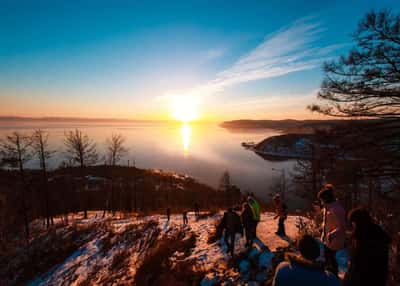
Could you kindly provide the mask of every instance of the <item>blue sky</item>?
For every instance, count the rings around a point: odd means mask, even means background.
[[[51,1],[0,1],[0,115],[105,117],[147,119],[161,119],[170,117],[171,102],[188,98],[195,103],[202,119],[265,118],[299,118],[312,116],[304,107],[313,101],[322,78],[321,63],[325,60],[336,57],[350,48],[352,44],[350,36],[365,13],[373,9],[388,8],[399,13],[400,1],[180,1]]]

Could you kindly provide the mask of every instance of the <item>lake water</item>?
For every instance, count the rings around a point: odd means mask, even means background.
[[[42,128],[50,133],[49,141],[52,148],[58,151],[50,163],[51,168],[57,167],[65,158],[63,142],[64,132],[78,128],[88,134],[97,144],[99,154],[104,155],[106,138],[113,134],[121,133],[126,139],[126,146],[129,150],[129,154],[119,164],[128,165],[128,159],[131,165],[135,162],[137,167],[167,170],[189,175],[204,183],[217,187],[222,174],[226,169],[230,173],[232,182],[245,191],[251,191],[263,198],[267,198],[271,185],[275,184],[281,174],[271,168],[280,169],[285,168],[288,172],[292,167],[294,162],[271,162],[263,159],[251,151],[245,149],[241,146],[241,142],[248,141],[258,142],[269,136],[278,135],[277,131],[265,129],[261,130],[238,130],[232,131],[211,123],[181,124],[145,122],[125,123],[76,123],[42,122],[2,122],[0,124],[0,138],[16,130],[27,133],[31,132],[36,128]],[[27,167],[38,168],[38,161],[30,161]]]

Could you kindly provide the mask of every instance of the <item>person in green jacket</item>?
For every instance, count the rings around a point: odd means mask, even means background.
[[[256,237],[257,233],[256,228],[257,230],[257,224],[259,223],[260,219],[260,206],[258,202],[256,200],[253,195],[250,195],[248,198],[248,203],[250,206],[252,211],[254,224],[252,224],[253,228],[253,230],[252,232],[254,237]]]

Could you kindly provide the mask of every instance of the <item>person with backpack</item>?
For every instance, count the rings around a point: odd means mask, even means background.
[[[280,263],[276,269],[272,284],[274,286],[292,286],[296,285],[303,286],[340,286],[340,281],[335,275],[325,270],[323,264],[316,262],[317,258],[320,256],[320,250],[318,242],[310,235],[303,235],[297,242],[297,247],[299,251],[300,255],[290,254],[285,255],[286,261]]]
[[[287,208],[286,204],[283,203],[279,194],[276,194],[273,199],[275,206],[275,212],[276,214],[274,218],[275,219],[279,218],[278,223],[278,230],[274,233],[277,234],[279,236],[286,236],[285,228],[284,223],[287,218]]]
[[[246,241],[245,246],[250,248],[253,244],[254,239],[256,235],[254,232],[255,229],[255,225],[254,227],[255,222],[253,216],[253,212],[250,206],[246,201],[243,205],[243,210],[241,216],[241,218],[244,230]]]
[[[349,263],[349,267],[344,277],[342,286],[362,286],[366,285],[385,286],[387,283],[389,264],[388,266],[389,256],[389,248],[391,241],[389,236],[379,225],[375,223],[366,209],[360,207],[355,209],[351,210],[348,216],[348,221],[353,225],[353,231],[351,239],[351,246]]]
[[[322,212],[323,219],[321,240],[324,245],[324,256],[327,269],[337,276],[338,274],[338,263],[336,259],[336,252],[344,247],[345,239],[345,217],[346,219],[345,211],[339,201],[335,198],[333,186],[330,184],[326,184],[317,195],[323,207]]]
[[[227,251],[231,254],[232,258],[234,254],[235,239],[236,233],[243,235],[243,230],[239,215],[231,208],[229,208],[224,214],[221,224],[222,229],[226,231],[225,232],[224,240],[227,246]]]

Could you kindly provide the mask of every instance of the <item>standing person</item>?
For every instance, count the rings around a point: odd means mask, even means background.
[[[326,184],[318,194],[318,198],[323,206],[322,213],[323,217],[321,242],[322,241],[324,245],[324,256],[327,269],[336,275],[338,275],[338,263],[336,259],[336,252],[344,247],[345,237],[345,211],[334,195],[334,190],[332,184]]]
[[[286,236],[285,228],[284,223],[287,218],[287,208],[286,204],[283,203],[279,194],[276,194],[273,199],[275,206],[275,212],[276,214],[274,218],[275,219],[279,218],[278,223],[278,230],[274,233],[277,234],[279,236]]]
[[[303,286],[340,286],[340,281],[336,276],[329,272],[324,270],[324,266],[315,260],[320,256],[320,250],[318,242],[310,235],[303,235],[298,241],[296,245],[301,255],[287,254],[286,259],[288,261],[281,262],[276,269],[276,270],[272,285],[275,286],[291,286],[296,285]]]
[[[254,232],[255,228],[254,226],[255,222],[253,218],[253,214],[252,210],[250,206],[246,201],[243,205],[243,211],[241,215],[241,218],[243,226],[245,232],[246,242],[245,246],[247,247],[251,247],[253,243],[255,237],[255,233]]]
[[[195,216],[197,219],[199,216],[199,206],[197,202],[194,204],[194,208]]]
[[[260,220],[260,206],[256,199],[255,200],[254,196],[252,192],[251,194],[248,198],[248,203],[251,208],[253,216],[253,222],[252,226],[253,228],[252,232],[255,238],[257,234],[257,226]]]
[[[167,219],[168,223],[170,221],[170,217],[171,211],[169,207],[168,207],[166,211]]]
[[[232,258],[234,254],[235,239],[236,233],[241,233],[239,234],[243,235],[243,230],[240,219],[239,215],[231,208],[229,208],[224,214],[221,225],[223,230],[225,230],[225,234],[224,239],[227,246],[227,251],[231,254]]]
[[[343,286],[361,286],[366,285],[385,286],[387,282],[388,272],[389,248],[391,240],[389,236],[380,226],[373,222],[373,221],[367,209],[361,208],[357,208],[350,211],[348,218],[353,227],[352,240],[352,244],[350,254],[349,268],[345,275],[343,282]]]
[[[182,213],[183,219],[183,224],[184,226],[188,224],[188,222],[187,211],[183,211],[183,215]]]

